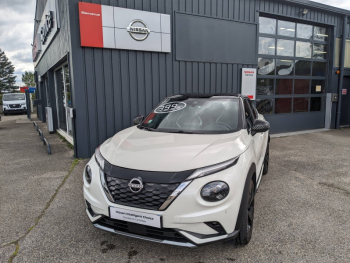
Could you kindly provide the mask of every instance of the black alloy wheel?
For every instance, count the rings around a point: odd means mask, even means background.
[[[261,174],[266,175],[268,173],[269,163],[269,144],[268,142],[267,147],[264,159],[264,164],[263,173]]]
[[[237,237],[236,244],[241,245],[247,245],[250,241],[252,237],[253,228],[254,214],[254,206],[255,190],[255,186],[253,180],[251,180],[249,185],[249,189],[248,196],[246,203],[246,207],[244,213],[240,229],[239,236]]]

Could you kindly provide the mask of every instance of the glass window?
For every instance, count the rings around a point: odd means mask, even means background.
[[[310,80],[308,79],[295,79],[294,84],[294,94],[309,94],[310,82]]]
[[[292,111],[292,98],[277,98],[279,99],[275,99],[275,112],[276,114],[283,113],[291,113]]]
[[[260,37],[259,40],[259,54],[262,54],[275,55],[275,40],[274,38],[270,38]]]
[[[274,93],[274,79],[259,79],[261,78],[257,79],[257,95],[273,95]]]
[[[276,34],[276,19],[261,17],[259,17],[259,31],[260,33],[271,34]]]
[[[318,59],[326,59],[327,57],[327,45],[321,44],[314,44],[314,47],[313,58]]]
[[[305,42],[297,41],[296,44],[296,57],[311,58],[312,50],[312,44],[309,42]]]
[[[311,61],[297,60],[295,63],[295,75],[302,76],[310,76],[311,74]]]
[[[293,105],[293,112],[308,112],[308,104],[309,98],[294,98]]]
[[[277,55],[282,56],[294,56],[294,41],[289,40],[285,40],[279,39],[277,41]]]
[[[282,21],[279,20],[278,23],[278,35],[288,36],[291,37],[295,37],[295,23],[292,22]]]
[[[312,75],[315,76],[321,77],[326,76],[326,68],[327,64],[324,62],[313,62],[313,64]]]
[[[294,61],[292,60],[283,60],[277,59],[276,62],[276,69],[277,75],[294,75]]]
[[[310,111],[321,111],[321,97],[312,97],[310,101]]]
[[[315,25],[314,30],[314,40],[321,41],[327,41],[328,36],[326,28],[322,27],[316,27]]]
[[[288,94],[292,94],[293,86],[293,79],[277,79],[276,82],[276,90],[275,94],[278,95]]]
[[[297,36],[298,38],[311,39],[312,37],[312,32],[313,26],[310,25],[300,24],[298,22],[297,27]]]
[[[258,75],[274,75],[275,73],[275,59],[259,58],[258,61]]]
[[[256,103],[258,112],[261,114],[265,115],[268,114],[273,114],[273,100],[272,98],[270,99],[257,99]]]
[[[312,80],[311,89],[311,93],[314,94],[321,94],[325,92],[325,81],[323,80]]]

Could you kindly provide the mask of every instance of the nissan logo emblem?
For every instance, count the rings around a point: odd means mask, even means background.
[[[138,193],[142,191],[143,187],[144,187],[143,184],[141,177],[139,177],[131,179],[128,185],[130,190],[134,193]]]
[[[139,19],[138,19],[131,21],[131,22],[127,28],[127,30],[132,38],[138,41],[142,41],[146,39],[150,33],[151,32],[146,23],[143,21]],[[138,25],[138,26],[135,25],[139,24]]]

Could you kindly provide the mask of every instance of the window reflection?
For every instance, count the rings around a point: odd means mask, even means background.
[[[258,75],[274,75],[275,65],[275,59],[258,58]]]
[[[273,99],[258,99],[256,102],[256,107],[259,113],[262,114],[273,114]]]
[[[295,75],[302,76],[310,76],[311,74],[311,61],[299,60],[298,59],[295,63]]]
[[[277,55],[284,56],[294,56],[294,41],[289,40],[285,40],[279,39],[277,41]]]
[[[262,17],[259,17],[259,31],[260,33],[271,34],[276,34],[276,20],[274,19]]]
[[[278,35],[288,36],[291,37],[295,37],[295,23],[292,22],[282,21],[279,20],[278,23]]]
[[[291,113],[292,111],[292,98],[277,98],[279,99],[275,99],[275,112],[276,114],[283,113]]]
[[[276,69],[277,75],[293,75],[294,65],[294,61],[292,60],[283,60],[277,59],[276,62]]]
[[[310,111],[321,111],[321,97],[312,97],[310,100]]]
[[[293,112],[308,112],[308,103],[309,99],[307,98],[294,98],[293,105]]]
[[[270,38],[260,37],[259,40],[259,54],[262,54],[275,55],[275,40],[274,38]]]
[[[257,95],[273,95],[274,91],[274,79],[257,79]]]
[[[322,41],[326,41],[328,36],[326,28],[322,27],[316,27],[315,25],[314,30],[314,40]]]
[[[314,51],[313,58],[318,59],[326,59],[327,52],[326,52],[327,50],[327,46],[323,44],[314,44]]]
[[[313,27],[311,25],[299,24],[298,22],[297,27],[297,36],[298,38],[311,39],[312,37],[312,31]]]
[[[297,41],[296,44],[296,57],[311,58],[312,48],[312,44],[309,42],[305,42]]]
[[[313,62],[313,64],[312,75],[315,76],[321,77],[326,76],[326,65],[328,65],[324,62]]]
[[[292,94],[293,86],[293,79],[277,79],[276,82],[276,90],[275,94],[277,95]]]
[[[310,84],[310,80],[308,79],[295,79],[294,84],[294,94],[308,94],[309,92]]]

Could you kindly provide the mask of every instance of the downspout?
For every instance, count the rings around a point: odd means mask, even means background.
[[[340,125],[341,109],[342,96],[342,92],[344,76],[345,53],[346,43],[346,38],[348,29],[347,26],[348,16],[344,16],[343,34],[341,50],[340,63],[340,73],[339,78],[338,97],[337,114],[336,125],[336,129],[339,129]]]

